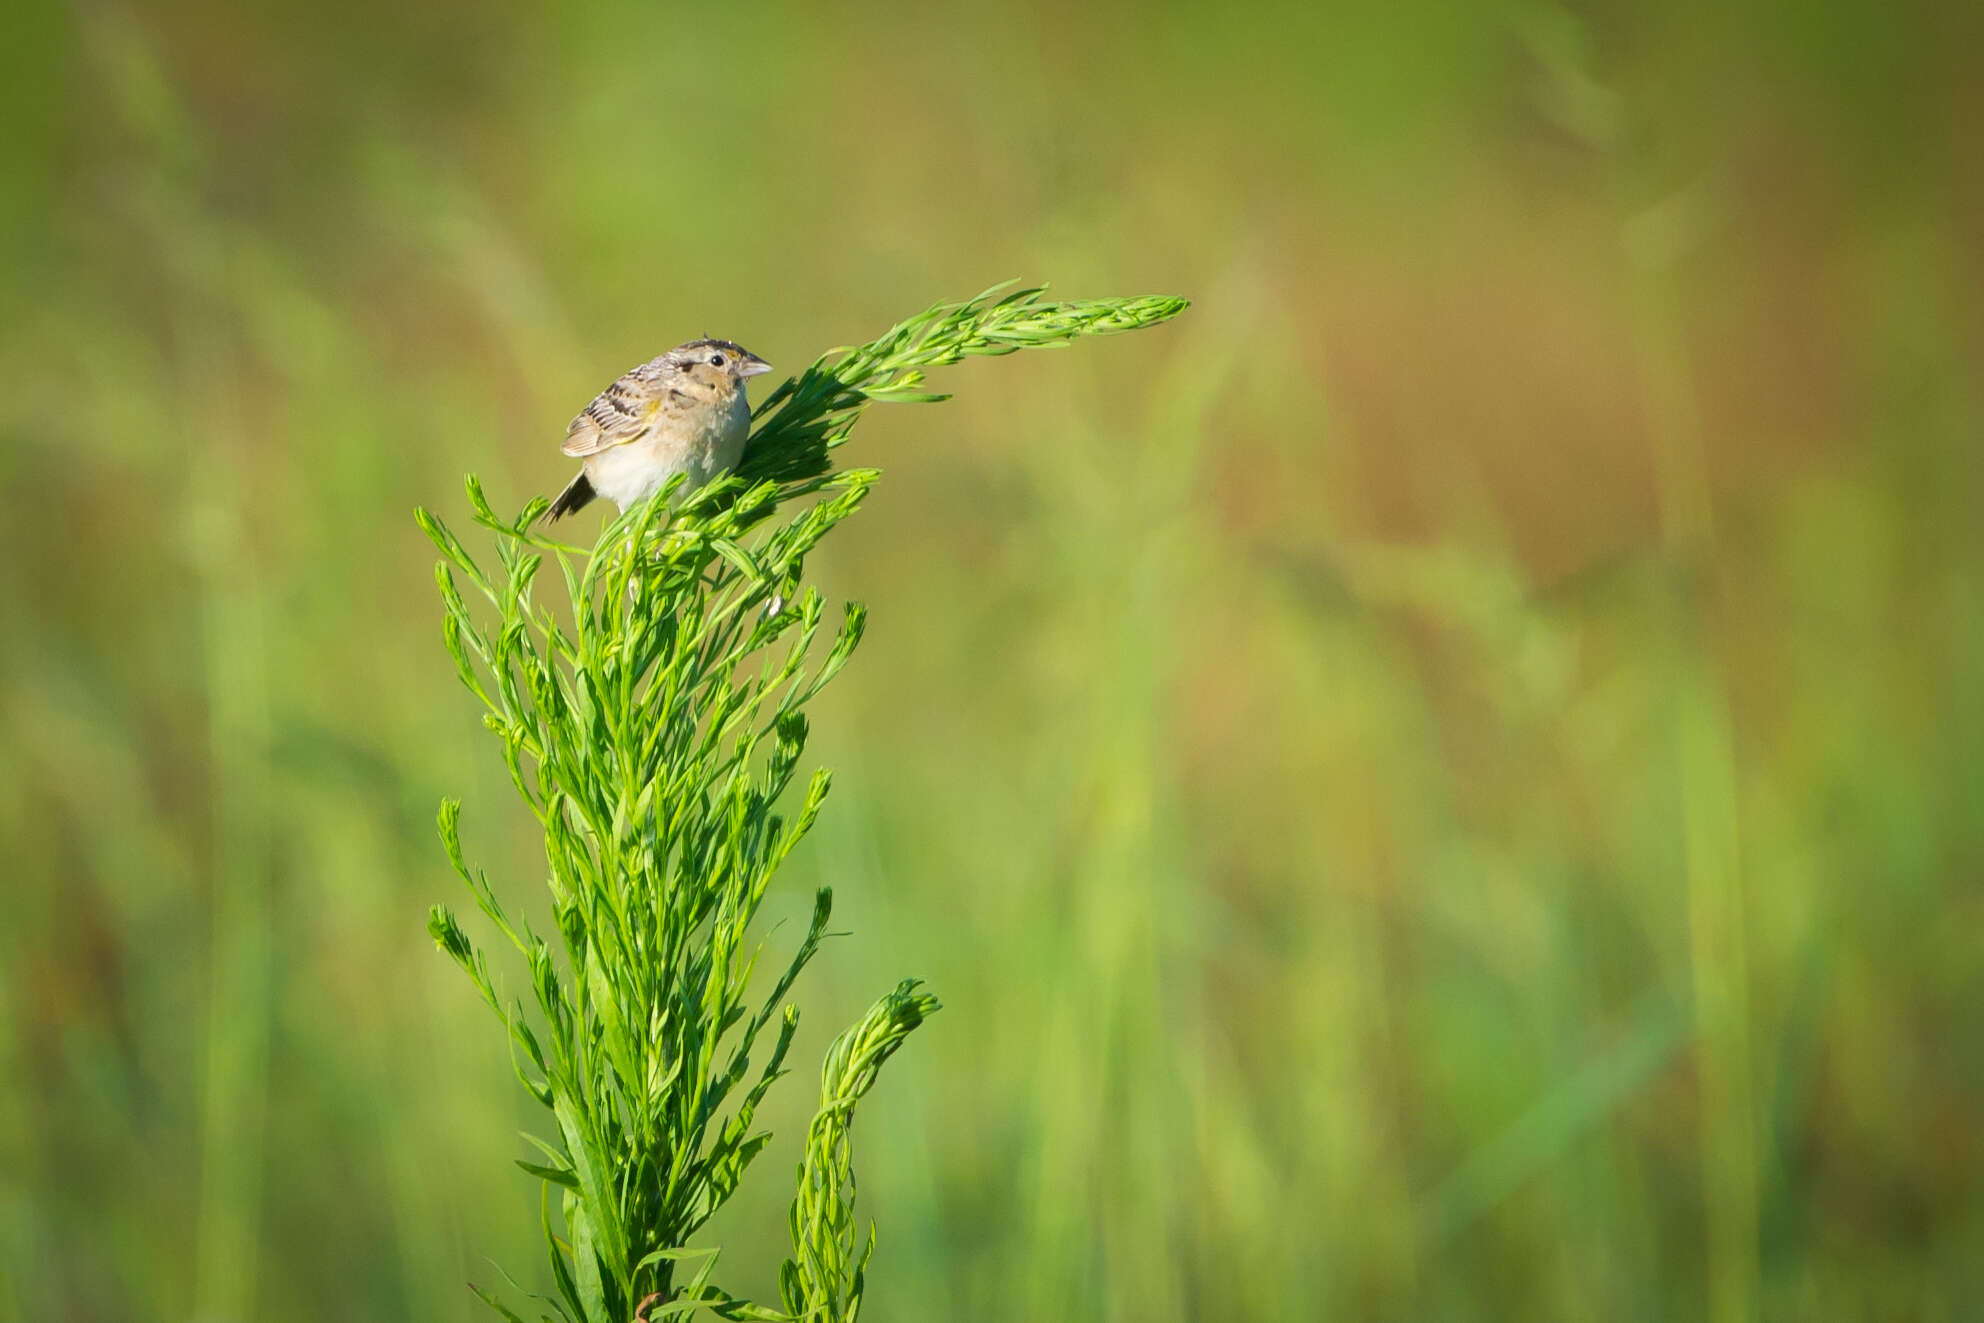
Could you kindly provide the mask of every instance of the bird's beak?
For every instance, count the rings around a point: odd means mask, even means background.
[[[772,365],[753,356],[738,369],[738,377],[746,378],[770,372],[774,370]]]

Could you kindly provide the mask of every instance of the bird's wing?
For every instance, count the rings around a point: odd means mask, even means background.
[[[623,376],[596,397],[570,424],[562,449],[567,456],[584,457],[636,440],[648,431],[659,409],[662,396],[654,383],[642,378],[638,369]]]

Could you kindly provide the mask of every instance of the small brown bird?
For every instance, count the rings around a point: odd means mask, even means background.
[[[687,474],[684,493],[695,490],[738,463],[748,435],[751,415],[744,380],[771,370],[771,365],[731,341],[707,338],[686,343],[630,370],[599,395],[572,421],[562,448],[566,455],[583,459],[583,469],[548,508],[552,521],[581,509],[598,494],[624,509],[655,494],[677,473]]]

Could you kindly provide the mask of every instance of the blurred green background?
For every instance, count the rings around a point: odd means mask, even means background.
[[[849,929],[801,983],[803,1070],[773,1098],[779,1139],[713,1233],[731,1289],[769,1294],[814,1067],[831,1033],[906,972],[927,977],[948,1007],[890,1068],[856,1131],[863,1209],[881,1228],[868,1319],[1973,1319],[1984,1301],[1984,631],[1984,20],[1973,4],[1079,6],[232,5],[30,4],[0,46],[0,486],[0,959],[0,1317],[25,1320],[474,1320],[491,1258],[540,1283],[535,1185],[509,1165],[531,1116],[488,1015],[422,932],[430,900],[460,901],[431,829],[437,799],[461,795],[471,848],[512,896],[538,889],[543,855],[444,652],[417,503],[462,519],[466,470],[509,509],[566,481],[556,442],[576,408],[627,365],[707,330],[787,367],[1014,274],[1074,296],[1179,292],[1195,307],[1159,331],[950,370],[953,404],[876,408],[841,455],[889,478],[812,566],[828,591],[872,604],[869,642],[813,719],[838,790],[773,904],[792,914],[827,880]]]

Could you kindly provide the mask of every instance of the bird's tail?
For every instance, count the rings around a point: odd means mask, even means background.
[[[596,493],[583,468],[552,503],[548,511],[548,522],[576,512],[592,501]]]

